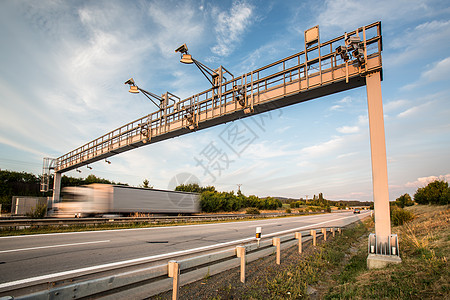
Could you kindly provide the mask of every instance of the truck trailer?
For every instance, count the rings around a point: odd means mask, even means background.
[[[191,214],[200,212],[199,199],[199,194],[194,193],[133,187],[119,185],[101,184],[91,184],[89,185],[63,188],[61,201],[54,204],[54,216],[59,217],[79,217],[98,216],[114,214],[123,215],[131,215],[135,213],[156,214]]]

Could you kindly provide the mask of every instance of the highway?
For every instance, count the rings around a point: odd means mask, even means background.
[[[87,273],[102,269],[102,270],[126,264],[172,257],[189,252],[190,249],[207,250],[218,244],[226,244],[238,240],[246,241],[254,238],[256,227],[261,226],[263,236],[295,229],[304,230],[309,228],[330,227],[341,227],[366,217],[370,212],[355,214],[351,212],[340,213],[238,222],[131,229],[47,234],[7,237],[0,237],[0,290],[4,291],[19,285],[30,284],[39,281],[52,281],[65,276]]]

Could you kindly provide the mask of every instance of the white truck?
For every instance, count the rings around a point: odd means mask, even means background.
[[[75,187],[65,187],[62,191],[62,198],[60,202],[54,204],[54,216],[59,217],[78,217],[97,216],[114,214],[123,215],[129,215],[142,213],[147,214],[191,214],[200,212],[199,199],[199,195],[194,193],[133,187],[117,185],[103,184],[92,184],[88,185]]]

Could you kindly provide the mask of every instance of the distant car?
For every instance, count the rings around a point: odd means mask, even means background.
[[[358,209],[354,209],[354,212],[352,213],[356,214],[360,214],[360,210]]]

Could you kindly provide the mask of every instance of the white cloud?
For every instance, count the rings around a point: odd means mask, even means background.
[[[383,58],[383,65],[387,67],[393,67],[400,64],[410,63],[415,60],[435,55],[437,53],[448,53],[448,44],[441,43],[450,39],[450,20],[435,20],[424,22],[422,20],[441,15],[449,8],[444,2],[436,0],[408,0],[392,1],[388,0],[370,1],[346,0],[325,0],[325,8],[321,7],[315,22],[321,26],[321,31],[325,34],[352,30],[376,21],[382,21],[383,33],[396,32],[391,39],[388,34],[389,42],[384,44],[385,50],[398,50],[390,52],[386,51]],[[404,31],[404,26],[410,26],[412,20],[419,20],[423,22],[412,29]]]
[[[397,115],[399,118],[403,118],[412,116],[416,114],[420,111],[420,107],[418,106],[414,106],[402,112]]]
[[[405,118],[416,115],[417,114],[420,112],[423,113],[424,108],[425,108],[431,105],[434,101],[430,101],[416,106],[414,106],[398,114],[397,117],[401,118]]]
[[[331,152],[334,152],[344,146],[344,138],[342,137],[333,137],[333,138],[326,142],[307,147],[306,147],[301,150],[301,154],[304,154],[310,156],[323,156]]]
[[[384,112],[390,112],[397,109],[401,108],[408,104],[408,101],[406,100],[401,99],[399,100],[392,101],[385,103],[384,102],[383,108]]]
[[[12,140],[10,140],[1,136],[0,137],[0,143],[3,144],[4,144],[17,149],[20,150],[37,155],[38,157],[42,157],[46,156],[46,154],[33,148],[27,146],[22,143],[19,143]]]
[[[334,111],[339,111],[343,109],[343,108],[347,106],[351,103],[352,103],[352,98],[348,96],[347,96],[342,99],[338,101],[335,102],[336,104],[330,107],[329,110]]]
[[[357,126],[345,126],[337,128],[337,130],[339,133],[348,134],[355,133],[359,132],[359,127]]]
[[[338,105],[334,105],[329,108],[331,111],[335,111],[339,110],[344,106],[340,105],[336,104]]]
[[[292,126],[286,126],[276,129],[276,132],[281,134],[292,128]]]
[[[388,52],[384,57],[383,65],[395,67],[401,64],[410,64],[412,61],[421,60],[425,57],[434,57],[442,55],[448,55],[448,51],[449,47],[448,43],[442,43],[442,41],[446,41],[450,39],[450,20],[441,21],[439,20],[434,20],[432,21],[423,23],[418,25],[411,30],[407,30],[401,34],[397,34],[394,40],[388,45],[393,51]]]
[[[348,96],[345,97],[337,102],[337,103],[346,104],[350,103],[352,102],[352,98]]]
[[[239,1],[234,1],[229,12],[221,12],[216,15],[217,21],[215,29],[217,37],[217,44],[211,48],[211,51],[216,54],[222,56],[229,56],[240,42],[244,33],[247,31],[248,27],[252,24],[253,16],[253,6],[248,3]]]
[[[405,16],[412,18],[413,15],[418,14],[423,14],[430,9],[425,0],[393,1],[388,0],[370,1],[346,0],[327,0],[325,3],[325,9],[321,9],[321,13],[319,14],[316,22],[322,26],[326,26],[330,27],[339,28],[343,30],[347,30],[362,26],[381,19],[386,20],[397,20]]]
[[[346,153],[338,156],[337,158],[339,159],[348,157],[355,156],[359,154],[359,152],[349,152],[351,153]]]
[[[363,126],[364,126],[368,125],[369,121],[368,120],[368,116],[367,114],[365,115],[359,115],[358,118],[358,125]]]
[[[446,81],[450,80],[450,57],[448,57],[438,62],[430,69],[424,72],[421,76],[423,79],[428,81],[429,82],[442,81]]]
[[[148,14],[155,26],[155,30],[151,32],[151,40],[160,50],[159,54],[169,58],[173,57],[175,48],[186,42],[188,46],[192,45],[197,46],[202,43],[202,39],[205,29],[205,23],[202,14],[202,10],[195,7],[191,1],[176,2],[176,6],[172,1],[158,1],[153,2],[149,5]],[[143,33],[148,29],[141,28]]]
[[[278,145],[281,143],[274,142],[269,143],[264,141],[260,143],[254,143],[249,146],[245,151],[245,156],[250,158],[256,160],[272,159],[278,157],[284,157],[292,153],[283,149],[286,148],[286,145],[282,146]]]
[[[278,40],[276,41],[272,41],[254,50],[244,57],[242,61],[240,62],[238,71],[241,73],[246,73],[251,70],[261,67],[262,65],[271,63],[274,60],[270,59],[273,57],[277,57],[282,50],[281,49],[287,45],[283,45],[287,42],[284,40]]]
[[[420,79],[412,83],[402,87],[402,89],[409,90],[428,84],[432,82],[443,81],[450,81],[450,57],[448,57],[435,63],[429,69],[425,71],[420,75]]]
[[[450,180],[450,174],[446,174],[446,175],[433,176],[423,177],[417,178],[417,180],[413,182],[408,182],[404,185],[407,187],[418,188],[423,187],[432,182],[436,180],[443,180],[449,182]]]

